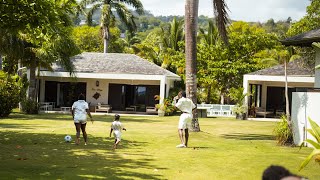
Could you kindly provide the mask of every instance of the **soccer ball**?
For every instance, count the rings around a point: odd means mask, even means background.
[[[65,142],[71,142],[72,139],[70,135],[66,135],[64,138]]]

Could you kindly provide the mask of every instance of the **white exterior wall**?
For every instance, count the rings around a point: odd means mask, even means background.
[[[110,83],[117,84],[141,85],[156,85],[160,86],[160,98],[161,96],[160,104],[163,100],[163,97],[168,97],[170,88],[174,87],[174,82],[176,79],[165,78],[165,76],[163,76],[162,80],[140,80],[118,79],[83,79],[77,79],[77,82],[85,82],[87,86],[86,89],[86,101],[91,103],[91,105],[95,105],[99,103],[108,104],[109,86]],[[45,96],[45,81],[69,82],[75,81],[75,79],[74,78],[62,77],[41,77],[40,98],[40,102],[44,102]],[[101,96],[97,99],[93,98],[93,96],[96,92],[100,93]],[[96,81],[99,81],[99,85],[97,88],[96,84]],[[59,102],[57,102],[57,105],[59,105]],[[58,93],[59,89],[57,92]]]
[[[159,103],[162,103],[164,97],[168,97],[169,89],[174,86],[174,81],[181,80],[179,76],[175,76],[171,77],[172,76],[158,75],[152,75],[130,74],[115,74],[93,73],[76,73],[77,82],[87,82],[87,101],[92,103],[94,105],[99,102],[108,103],[108,91],[109,83],[140,85],[160,85],[160,95],[161,99],[160,99]],[[41,71],[40,74],[41,78],[52,81],[69,82],[75,81],[75,79],[70,77],[69,72],[59,72]],[[93,95],[99,89],[100,96],[97,100],[92,97]],[[99,88],[96,87],[95,83],[97,80],[99,81]],[[100,87],[105,87],[105,89],[101,88]]]
[[[320,88],[320,68],[316,69],[315,70],[315,82],[314,87],[316,88]],[[314,47],[314,49],[316,52],[315,62],[315,66],[320,65],[320,49],[316,47]]]
[[[291,117],[293,125],[294,142],[296,145],[300,145],[305,139],[313,139],[313,137],[305,130],[311,128],[309,123],[308,118],[309,117],[319,125],[320,125],[320,113],[319,109],[320,103],[320,93],[316,92],[293,92],[292,97],[292,111]]]
[[[141,85],[160,85],[160,81],[156,80],[130,80],[112,79],[108,80],[104,79],[78,79],[77,82],[85,82],[87,86],[86,93],[86,100],[88,103],[91,102],[91,105],[95,105],[98,103],[108,104],[109,85],[110,83],[117,84]],[[48,77],[44,78],[48,81],[69,82],[73,82],[72,78],[49,77]],[[43,96],[39,96],[43,98],[39,101],[43,102],[44,101],[45,79],[41,84],[41,90],[40,95],[43,94]],[[100,93],[101,96],[97,99],[93,98],[93,96],[96,92]],[[96,86],[96,81],[99,81],[99,87]],[[170,80],[169,83],[173,83]]]
[[[244,75],[243,85],[244,89],[244,93],[249,93],[249,85],[252,84],[258,84],[262,85],[261,106],[262,108],[266,108],[267,98],[267,88],[270,87],[285,87],[285,77],[283,76],[273,76],[253,75]],[[299,77],[289,76],[288,79],[288,88],[295,87],[293,88],[300,87],[308,87],[310,88],[314,87],[314,83],[315,79],[314,77]],[[245,99],[245,103],[247,106],[248,102],[248,98],[246,95]]]

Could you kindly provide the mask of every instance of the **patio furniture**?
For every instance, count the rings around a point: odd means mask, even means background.
[[[110,113],[112,111],[112,107],[110,105],[106,104],[100,104],[99,102],[97,106],[96,104],[95,111],[96,112],[105,112]]]
[[[257,115],[255,116],[263,116],[265,118],[269,115],[274,115],[274,112],[270,111],[268,111],[264,108],[260,107],[257,107],[256,110],[255,114]]]
[[[231,116],[232,112],[231,107],[230,105],[221,105],[221,115],[224,116]]]
[[[66,112],[70,112],[72,108],[70,107],[60,107],[61,111]]]
[[[146,113],[157,113],[157,111],[156,107],[148,106],[146,108]]]
[[[51,103],[53,102],[40,102],[40,105],[39,110],[42,111],[49,111],[50,109],[50,112],[53,108],[53,105]]]
[[[126,111],[133,111],[134,113],[135,109],[134,107],[126,107],[126,109],[125,107]]]

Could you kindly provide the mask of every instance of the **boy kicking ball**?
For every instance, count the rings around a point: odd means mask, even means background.
[[[113,132],[115,140],[115,142],[113,146],[113,149],[116,149],[118,144],[120,143],[121,139],[121,130],[125,130],[126,132],[126,128],[124,128],[120,121],[120,115],[116,114],[115,113],[115,118],[111,125],[110,133],[110,137],[111,137],[111,133]]]

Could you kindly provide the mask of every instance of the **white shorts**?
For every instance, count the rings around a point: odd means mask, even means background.
[[[190,128],[191,121],[193,116],[191,115],[193,114],[184,113],[183,112],[180,116],[178,127],[178,129],[188,129],[189,126]]]
[[[121,141],[121,131],[115,130],[117,131],[113,131],[115,132],[113,133],[116,140],[117,139],[119,141]]]
[[[74,119],[74,123],[77,123],[86,124],[86,120],[78,120]]]

